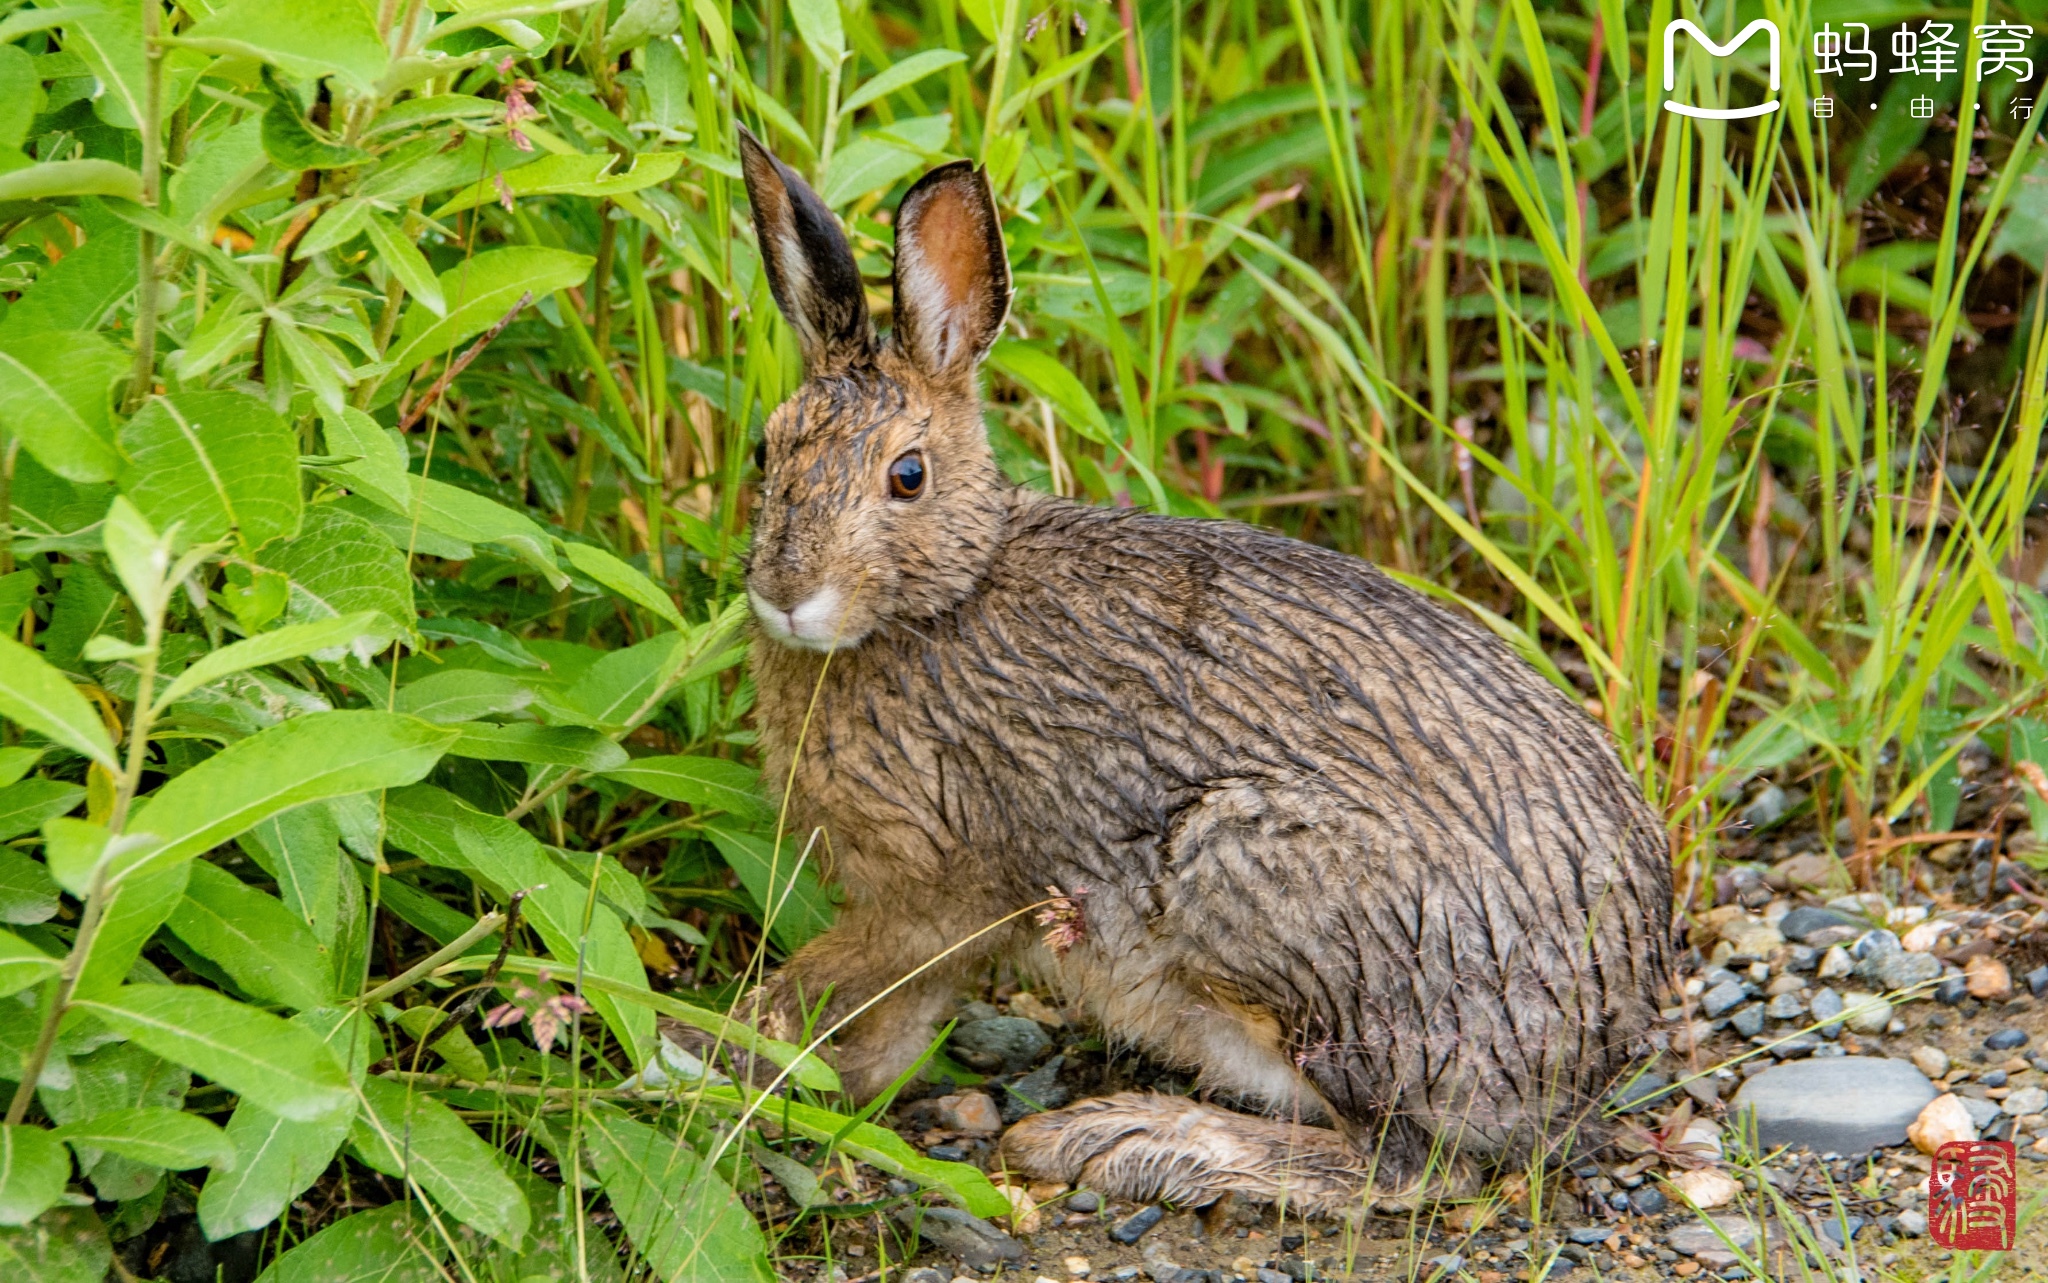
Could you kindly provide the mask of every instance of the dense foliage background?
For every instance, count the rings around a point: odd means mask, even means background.
[[[1965,749],[2048,765],[2048,604],[2036,591],[2040,436],[2048,413],[2048,159],[2020,77],[1885,75],[1871,101],[1816,120],[1811,31],[1831,20],[1920,24],[1923,5],[1761,6],[1785,30],[1784,110],[1745,122],[1690,122],[1659,110],[1668,5],[1292,0],[729,4],[728,0],[75,0],[0,16],[0,715],[0,1076],[12,1098],[0,1144],[0,1272],[48,1281],[265,1267],[269,1278],[749,1278],[832,1254],[832,1219],[931,1197],[994,1216],[1010,1205],[972,1166],[931,1161],[845,1105],[828,1066],[720,1016],[729,997],[830,918],[811,834],[787,834],[752,767],[739,583],[758,424],[801,375],[747,231],[733,125],[754,127],[842,213],[871,286],[887,284],[892,195],[936,160],[980,157],[1002,202],[1019,297],[991,361],[989,431],[1018,481],[1093,500],[1260,521],[1364,555],[1485,620],[1605,721],[1671,823],[1686,896],[1703,906],[1753,790],[1796,781],[1752,826],[1812,814],[1864,883],[1909,877],[1922,839],[1984,813]],[[662,1014],[789,1068],[785,1097],[759,1098],[656,1043]],[[1674,96],[1752,102],[1765,92],[1760,45],[1721,61],[1687,46]],[[1968,20],[2047,23],[2048,5],[1977,3]],[[767,1172],[797,1214],[760,1224],[748,1202]],[[1725,37],[1756,13],[1718,4],[1697,17]],[[2048,780],[2020,799],[2048,832]]]

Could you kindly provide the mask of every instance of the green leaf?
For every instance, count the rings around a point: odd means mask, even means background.
[[[16,746],[0,748],[0,786],[10,785],[18,781],[37,765],[45,754],[45,750]],[[18,576],[26,576],[33,580],[34,571],[21,571],[0,579],[0,592],[13,585],[8,582]]]
[[[0,201],[30,201],[79,196],[108,196],[139,202],[142,198],[142,177],[133,170],[111,161],[92,159],[76,159],[41,163],[0,174]]]
[[[17,44],[0,45],[0,148],[20,148],[35,117],[42,113],[47,104],[47,96],[32,56]]]
[[[441,275],[440,283],[447,306],[443,315],[417,304],[407,309],[387,358],[393,378],[404,379],[421,363],[448,352],[493,325],[529,292],[536,300],[586,280],[594,260],[588,256],[550,248],[515,246],[481,252],[465,263]]]
[[[0,1124],[0,1226],[23,1226],[36,1219],[59,1199],[71,1174],[71,1160],[63,1145],[46,1129],[32,1125]]]
[[[176,1111],[182,1109],[193,1079],[189,1071],[126,1041],[103,1046],[86,1054],[70,1057],[71,1085],[59,1091],[44,1085],[37,1099],[54,1123],[65,1125],[82,1122],[114,1110],[142,1107]],[[145,1162],[78,1143],[73,1145],[78,1168],[102,1201],[120,1201],[140,1197],[159,1184],[163,1170]],[[95,1037],[109,1036],[97,1025],[91,1027]]]
[[[448,750],[448,756],[495,761],[508,761],[536,765],[571,767],[589,773],[601,773],[623,765],[629,760],[624,749],[598,731],[576,726],[555,727],[524,723],[501,725],[475,723],[458,726],[461,736]]]
[[[371,1077],[361,1084],[368,1111],[358,1116],[350,1134],[351,1145],[368,1165],[391,1176],[409,1176],[454,1218],[481,1232],[515,1247],[530,1225],[530,1210],[521,1191],[500,1166],[497,1153],[437,1098],[386,1079]]]
[[[154,1054],[188,1067],[279,1116],[303,1122],[347,1113],[355,1107],[346,1072],[317,1034],[207,989],[194,986],[145,984],[123,986],[102,999],[77,1004]]]
[[[919,1154],[892,1130],[870,1123],[853,1123],[838,1113],[797,1102],[775,1099],[765,1106],[777,1123],[796,1134],[821,1143],[831,1143],[862,1162],[946,1193],[971,1214],[983,1217],[1004,1217],[1011,1213],[1008,1199],[972,1164],[931,1160]],[[704,1101],[715,1108],[734,1109],[750,1099],[731,1088],[708,1088]]]
[[[241,991],[260,1001],[297,1010],[317,1008],[329,1000],[331,973],[323,950],[306,923],[276,899],[212,864],[202,861],[194,864],[184,899],[170,916],[167,925],[188,946],[223,969]]]
[[[98,328],[110,313],[133,297],[139,269],[138,231],[124,224],[114,228],[100,227],[81,246],[41,272],[34,286],[9,306],[0,327],[0,336],[8,340],[45,331],[90,331]]]
[[[371,90],[389,68],[389,57],[370,9],[354,0],[231,0],[185,31],[175,42],[212,53],[253,57],[270,63],[301,79],[315,79],[333,72],[342,75],[359,93]]]
[[[562,695],[562,707],[554,710],[570,720],[611,732],[624,731],[649,717],[694,651],[692,634],[672,630],[623,650],[606,653]]]
[[[410,717],[373,710],[340,710],[298,716],[236,743],[170,781],[138,807],[128,824],[129,832],[154,834],[159,844],[119,860],[117,871],[126,875],[187,860],[242,833],[266,817],[310,801],[407,785],[422,778],[456,737],[455,733]]]
[[[341,652],[355,642],[373,638],[379,650],[390,638],[394,623],[377,612],[358,612],[306,624],[288,625],[208,652],[183,672],[164,691],[157,702],[166,707],[184,695],[235,673],[309,655],[339,659]]]
[[[334,949],[341,925],[341,879],[344,872],[338,827],[330,809],[324,804],[309,804],[278,813],[256,824],[240,840],[240,845],[277,884],[280,902],[308,929],[323,948]],[[341,959],[331,954],[330,961],[338,963]]]
[[[521,913],[559,963],[574,967],[580,958],[584,975],[613,981],[632,990],[646,990],[645,970],[621,921],[608,907],[595,906],[585,927],[586,891],[551,861],[536,839],[516,823],[476,811],[440,789],[420,785],[390,794],[386,803],[387,843],[439,866],[461,870],[502,902],[521,889],[529,891]],[[638,1065],[653,1051],[655,1037],[652,1012],[627,1005],[608,993],[585,993]]]
[[[41,828],[45,820],[68,813],[84,799],[85,790],[80,786],[43,778],[33,778],[0,788],[0,842]]]
[[[818,192],[827,205],[835,209],[861,197],[888,187],[922,167],[925,162],[922,154],[874,137],[864,136],[855,139],[836,152]]]
[[[933,73],[966,61],[966,55],[956,50],[934,49],[919,52],[894,64],[866,81],[845,99],[840,108],[842,117],[849,116],[860,108],[898,91]]]
[[[357,147],[335,143],[322,136],[306,119],[296,94],[265,67],[262,80],[270,90],[273,100],[262,116],[261,141],[263,150],[273,163],[286,172],[346,168],[369,159],[369,154]]]
[[[18,925],[32,925],[46,921],[55,915],[59,906],[58,888],[43,865],[9,847],[0,847],[0,922]]]
[[[669,595],[639,570],[605,550],[591,545],[564,541],[562,546],[568,559],[573,566],[611,591],[653,612],[680,630],[689,626]]]
[[[790,0],[790,10],[807,51],[821,72],[829,72],[838,67],[845,54],[845,36],[839,9],[839,0]]]
[[[498,185],[500,177],[512,196],[571,195],[597,199],[636,191],[668,181],[678,171],[685,156],[680,152],[645,152],[634,157],[632,164],[620,172],[611,172],[618,158],[608,151],[550,155],[496,177],[476,182],[435,210],[433,216],[438,219],[455,212],[498,202],[502,198]]]
[[[749,819],[773,819],[774,811],[760,793],[759,772],[754,768],[725,759],[696,756],[642,757],[603,773],[667,800],[684,802],[699,810],[725,810]]]
[[[64,49],[81,57],[97,82],[98,92],[93,105],[95,114],[106,123],[122,129],[135,130],[144,113],[145,75],[140,6],[124,4],[119,0],[78,0],[65,5]]]
[[[7,997],[40,983],[61,970],[62,960],[51,957],[11,932],[0,931],[0,998]]]
[[[414,616],[412,581],[402,554],[372,523],[331,504],[318,504],[306,513],[299,536],[263,550],[262,564],[286,575],[290,581],[288,617],[297,622],[325,620],[366,611],[378,612],[402,627],[410,627]]]
[[[606,57],[611,58],[646,45],[652,38],[674,34],[682,18],[677,0],[628,0],[620,14],[605,31],[604,52]]]
[[[47,470],[74,482],[111,481],[120,471],[121,459],[114,443],[110,387],[128,368],[132,361],[101,335],[75,331],[44,331],[9,336],[0,346],[0,421]]]
[[[255,1283],[431,1283],[444,1277],[438,1265],[445,1252],[422,1211],[412,1202],[399,1202],[340,1218],[282,1255],[255,1279]]]
[[[102,1283],[112,1265],[112,1250],[104,1227],[91,1207],[62,1207],[50,1211],[30,1225],[17,1229],[0,1229],[0,1276],[21,1283]]]
[[[702,1280],[706,1283],[769,1283],[774,1277],[758,1225],[729,1185],[678,1136],[638,1123],[614,1106],[602,1105],[585,1114],[584,1141],[615,1214],[655,1277],[673,1283]]]
[[[284,420],[257,398],[236,391],[195,391],[155,397],[121,430],[120,441],[130,461],[122,474],[122,488],[145,518],[161,531],[178,522],[187,542],[211,542],[235,533],[244,548],[255,549],[276,538],[288,538],[300,530],[302,509],[296,437]]]
[[[779,852],[773,837],[741,827],[712,822],[705,825],[705,832],[757,903],[770,935],[785,951],[792,951],[830,926],[833,916],[831,901],[819,882],[815,852],[809,860],[802,860],[803,844],[785,834]]]
[[[1006,338],[995,343],[988,360],[993,368],[1023,385],[1027,390],[1052,402],[1069,426],[1088,439],[1102,445],[1115,445],[1116,437],[1102,409],[1078,378],[1055,357],[1018,340]]]
[[[72,750],[117,773],[121,770],[103,723],[86,700],[69,681],[36,652],[5,635],[0,635],[0,715],[35,733]]]
[[[476,721],[481,718],[520,711],[534,700],[533,690],[515,679],[499,674],[473,669],[449,669],[426,676],[399,688],[393,710],[440,724]]]
[[[70,1144],[118,1154],[150,1166],[176,1171],[205,1166],[231,1170],[236,1161],[236,1150],[221,1128],[195,1115],[161,1107],[130,1107],[103,1113],[91,1119],[55,1129],[54,1136]]]
[[[365,228],[383,263],[419,303],[438,317],[445,316],[447,307],[441,284],[413,241],[383,218],[372,215],[365,221]]]
[[[237,1153],[233,1171],[215,1170],[200,1193],[197,1210],[203,1231],[214,1241],[270,1224],[327,1169],[348,1133],[353,1115],[345,1112],[305,1123],[278,1117],[245,1099],[238,1105],[225,1130]],[[327,1010],[302,1013],[290,1022],[324,1039],[358,1074],[385,1053],[380,1038],[365,1019],[345,1019],[342,1013]]]

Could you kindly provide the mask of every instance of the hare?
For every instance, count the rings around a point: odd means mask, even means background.
[[[1003,956],[1049,979],[1108,1034],[1199,1073],[1201,1086],[1263,1107],[1262,1118],[1179,1097],[1127,1093],[1029,1117],[1005,1134],[1000,1155],[1012,1172],[1087,1185],[1114,1198],[1206,1205],[1234,1192],[1322,1215],[1452,1191],[1485,1160],[1519,1160],[1596,1118],[1602,1094],[1646,1047],[1669,949],[1670,858],[1663,828],[1594,722],[1491,635],[1350,557],[1244,525],[1090,507],[1010,484],[985,439],[976,371],[1006,320],[1012,284],[987,176],[967,161],[934,168],[907,192],[895,217],[893,334],[877,340],[854,259],[830,211],[799,177],[743,132],[744,176],[771,292],[799,338],[808,379],[766,422],[763,483],[745,584],[758,625],[752,656],[768,779],[792,781],[792,828],[820,827],[846,898],[835,925],[794,953],[757,995],[766,1032],[792,1037],[808,1003],[824,1002],[821,1028],[859,1012],[836,1041],[847,1090],[872,1097],[921,1053],[969,968]]]

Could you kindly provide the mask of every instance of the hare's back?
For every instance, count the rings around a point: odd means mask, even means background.
[[[1438,838],[1459,846],[1474,842],[1506,853],[1546,830],[1569,845],[1624,846],[1654,823],[1597,724],[1491,634],[1436,605],[1360,560],[1244,525],[1114,512],[1043,500],[1025,506],[987,600],[1005,616],[998,626],[1020,662],[1060,673],[1134,733],[1157,740],[1164,757],[1200,776],[1313,782],[1388,824],[1442,830]]]

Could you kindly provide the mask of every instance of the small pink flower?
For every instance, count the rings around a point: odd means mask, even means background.
[[[514,210],[514,197],[509,185],[502,172],[494,174],[494,185],[501,205],[508,213]]]
[[[1046,887],[1052,902],[1036,914],[1036,922],[1048,928],[1044,937],[1045,946],[1057,957],[1062,957],[1086,938],[1086,925],[1082,900],[1090,891],[1085,885],[1077,885],[1071,893],[1063,892],[1056,886]]]
[[[509,139],[518,150],[529,152],[533,150],[533,144],[518,127],[524,121],[537,118],[540,114],[528,99],[528,95],[537,92],[538,86],[529,79],[519,78],[510,81],[506,88],[504,119]],[[499,68],[501,74],[509,73],[509,57]]]

